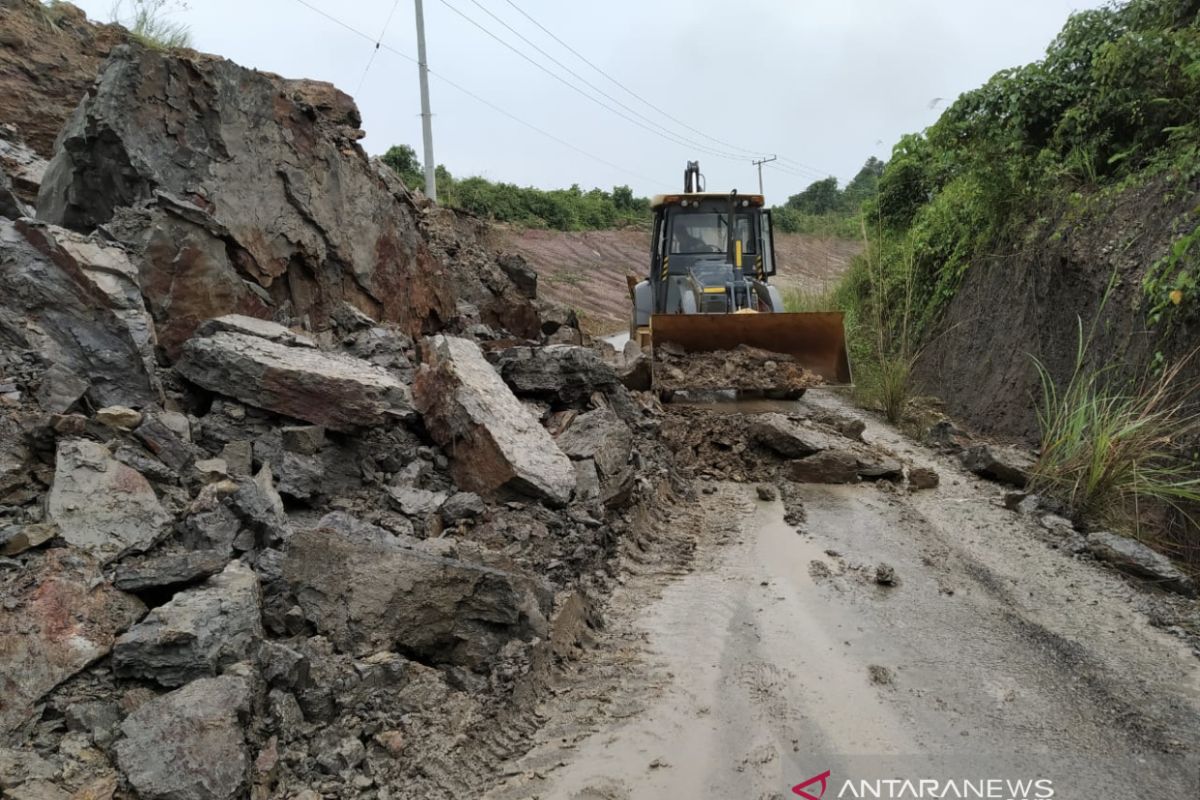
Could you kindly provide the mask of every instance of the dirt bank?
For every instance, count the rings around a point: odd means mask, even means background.
[[[539,274],[539,294],[548,299],[573,307],[582,312],[586,328],[593,333],[607,333],[628,328],[629,300],[625,274],[641,275],[646,271],[650,239],[649,231],[628,230],[572,232],[508,229],[498,229],[495,235],[498,245],[521,254]],[[781,286],[817,291],[834,282],[848,268],[850,261],[861,249],[860,242],[776,233],[775,242],[779,273],[774,281]]]

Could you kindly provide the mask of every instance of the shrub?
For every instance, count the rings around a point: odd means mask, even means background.
[[[116,0],[111,13],[111,20],[126,27],[135,38],[148,47],[159,49],[187,48],[191,46],[191,35],[189,26],[182,22],[170,20],[169,16],[174,13],[187,10],[187,4],[181,0],[130,0],[127,7],[125,0]]]

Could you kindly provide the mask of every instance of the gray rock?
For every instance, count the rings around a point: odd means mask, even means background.
[[[14,223],[0,217],[0,338],[8,347],[35,350],[54,368],[38,395],[46,410],[58,414],[70,407],[82,381],[87,398],[96,407],[123,405],[138,407],[153,403],[158,393],[152,362],[152,338],[135,280],[136,274],[122,251],[97,241],[73,250],[63,244],[80,237],[61,230],[24,221]],[[86,257],[94,257],[98,263],[88,264]]]
[[[146,479],[134,470],[114,459],[104,445],[85,439],[65,439],[58,442],[55,476],[48,503],[48,517],[58,525],[61,537],[69,543],[107,562],[129,552],[139,552],[153,545],[165,531],[172,518],[162,507]]]
[[[135,429],[134,434],[143,445],[161,461],[177,473],[186,474],[195,459],[192,451],[173,427],[169,425],[165,415],[147,415],[140,426]]]
[[[594,461],[590,459],[582,459],[571,461],[576,473],[575,501],[586,502],[601,498],[601,480]]]
[[[859,481],[859,460],[855,454],[845,450],[826,450],[802,459],[790,461],[787,465],[787,473],[791,480],[802,483],[814,483],[837,484],[855,483]]]
[[[481,498],[477,494],[470,492],[456,492],[447,499],[440,509],[443,522],[447,525],[453,526],[460,521],[476,519],[483,516],[486,512],[486,506]]]
[[[137,592],[192,583],[222,571],[228,562],[228,552],[201,550],[159,555],[135,561],[124,561],[116,567],[113,576],[113,585],[124,591]]]
[[[179,593],[169,602],[152,610],[145,619],[118,639],[113,649],[113,672],[120,677],[152,680],[164,686],[178,686],[199,677],[213,675],[232,663],[254,658],[264,634],[261,621],[261,596],[257,577],[251,569],[236,560],[200,586]]]
[[[271,685],[291,689],[301,689],[308,685],[311,665],[306,655],[278,641],[265,641],[259,653],[263,679]]]
[[[125,430],[130,430],[138,426],[143,418],[140,412],[124,406],[110,406],[98,410],[95,415],[95,420],[100,423],[109,427]]]
[[[1031,455],[1012,447],[981,444],[966,449],[961,455],[963,466],[970,471],[987,479],[1023,488],[1027,485],[1035,461]]]
[[[54,525],[42,523],[35,524],[13,525],[0,529],[0,556],[14,556],[33,548],[38,547],[52,540],[59,533]]]
[[[39,699],[65,679],[108,654],[117,635],[145,613],[145,606],[136,598],[116,590],[104,581],[97,562],[84,554],[59,547],[37,556],[19,570],[0,570],[0,643],[0,734],[9,734],[31,716]]]
[[[325,476],[324,463],[316,457],[303,455],[292,452],[284,452],[279,464],[279,479],[277,489],[280,494],[299,499],[306,500],[323,493],[323,485]]]
[[[39,404],[45,411],[56,414],[64,413],[77,403],[88,391],[90,384],[68,367],[55,363],[44,374],[36,395]]]
[[[867,424],[861,419],[833,411],[821,411],[814,415],[813,420],[833,429],[843,436],[856,441],[861,441]]]
[[[14,220],[22,217],[33,216],[31,212],[13,190],[13,186],[2,165],[0,165],[0,217],[6,217]]]
[[[172,470],[168,466],[138,447],[127,445],[121,445],[114,454],[115,459],[138,472],[150,480],[161,483],[178,483],[179,475]]]
[[[185,345],[176,369],[193,383],[257,407],[340,431],[349,431],[411,416],[412,408],[408,389],[388,372],[356,358],[304,348],[289,347],[245,334],[218,332],[209,337],[191,339]]]
[[[281,429],[281,439],[283,448],[287,451],[304,455],[314,455],[319,452],[325,443],[325,429],[320,426],[288,426]]]
[[[273,321],[239,314],[230,314],[204,321],[196,330],[195,336],[208,336],[221,331],[244,334],[269,340],[283,345],[300,347],[317,348],[316,342],[308,336],[296,332]]]
[[[519,293],[530,299],[536,298],[538,276],[536,271],[528,265],[524,258],[518,254],[510,253],[503,253],[497,260],[497,264],[513,283]]]
[[[218,458],[196,460],[193,466],[194,474],[201,484],[209,484],[224,480],[229,476],[228,466],[224,459]]]
[[[137,47],[117,47],[63,131],[38,195],[39,217],[73,228],[88,229],[103,223],[113,236],[142,252],[142,279],[161,345],[171,359],[200,322],[231,312],[267,319],[285,302],[292,316],[318,331],[329,328],[333,311],[349,302],[382,322],[399,323],[410,334],[453,315],[456,298],[454,273],[438,264],[419,232],[412,206],[394,194],[357,144],[361,119],[351,98],[325,83],[287,80],[220,59]]]
[[[899,462],[892,459],[877,457],[867,458],[860,456],[858,474],[863,480],[870,481],[886,480],[891,481],[899,481],[903,479],[903,467]]]
[[[1109,532],[1102,531],[1087,534],[1086,549],[1097,559],[1110,563],[1119,570],[1150,581],[1172,591],[1191,596],[1197,593],[1194,581],[1179,569],[1164,555],[1135,540]]]
[[[825,450],[834,449],[843,444],[827,434],[791,420],[779,413],[768,413],[755,416],[749,427],[749,434],[754,441],[786,458],[804,458]]]
[[[555,440],[561,450],[573,460],[592,459],[602,480],[618,478],[628,471],[633,445],[633,434],[627,425],[614,413],[607,409],[598,409],[576,416],[568,428],[557,436]]]
[[[432,662],[458,664],[482,671],[508,640],[544,635],[550,599],[548,590],[534,579],[457,560],[430,555],[417,545],[410,548],[386,531],[340,515],[329,515],[322,521],[327,527],[297,531],[286,545],[283,575],[306,618],[340,650],[361,656],[387,649],[413,653]]]
[[[515,393],[521,396],[552,397],[567,403],[572,403],[591,396],[592,392],[609,390],[621,385],[616,373],[593,349],[577,346],[556,344],[543,347],[514,347],[502,350],[493,355],[498,372]]]
[[[774,486],[767,484],[761,484],[756,487],[757,498],[764,501],[773,501],[777,499],[778,494]]]
[[[240,440],[228,442],[223,446],[220,458],[227,464],[228,474],[238,477],[247,477],[253,474],[253,450],[251,441]]]
[[[440,335],[424,341],[422,366],[414,382],[414,400],[433,439],[452,456],[451,469],[460,487],[477,492],[515,491],[558,505],[566,505],[577,482],[570,460],[558,447],[551,436],[525,408],[483,356],[477,344],[465,339]]]
[[[252,698],[250,683],[242,677],[224,676],[196,680],[184,687],[146,702],[126,718],[120,727],[125,738],[115,745],[117,765],[139,797],[149,800],[231,800],[242,795],[247,786],[250,760],[243,733],[243,722],[248,719]]]
[[[436,492],[409,486],[394,486],[387,489],[393,504],[404,514],[417,517],[427,517],[438,512],[447,499],[447,494],[443,492]]]

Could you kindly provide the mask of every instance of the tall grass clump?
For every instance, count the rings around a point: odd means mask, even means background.
[[[1200,415],[1188,401],[1196,396],[1197,386],[1187,385],[1181,377],[1192,355],[1139,382],[1118,381],[1111,366],[1090,369],[1085,363],[1091,336],[1085,337],[1081,321],[1072,374],[1066,381],[1056,382],[1043,362],[1034,358],[1042,389],[1038,417],[1041,434],[1041,454],[1033,470],[1031,488],[1062,501],[1074,514],[1097,518],[1139,532],[1142,512],[1153,506],[1166,506],[1186,515],[1188,507],[1200,507],[1200,464],[1187,451],[1188,443],[1200,442]]]
[[[111,12],[111,20],[126,27],[134,38],[146,46],[154,49],[165,50],[191,47],[191,33],[188,24],[169,18],[173,13],[187,10],[187,4],[181,0],[128,0],[116,0]]]

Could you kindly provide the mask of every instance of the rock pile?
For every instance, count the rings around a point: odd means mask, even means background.
[[[0,681],[0,793],[17,797],[427,796],[430,765],[481,731],[570,647],[593,595],[607,587],[617,541],[630,530],[639,501],[655,491],[642,476],[659,455],[635,435],[654,423],[565,315],[545,313],[519,261],[488,252],[473,225],[425,204],[360,150],[354,102],[328,85],[277,78],[210,57],[172,55],[121,44],[63,130],[37,193],[37,220],[29,218],[32,193],[0,180]]]

